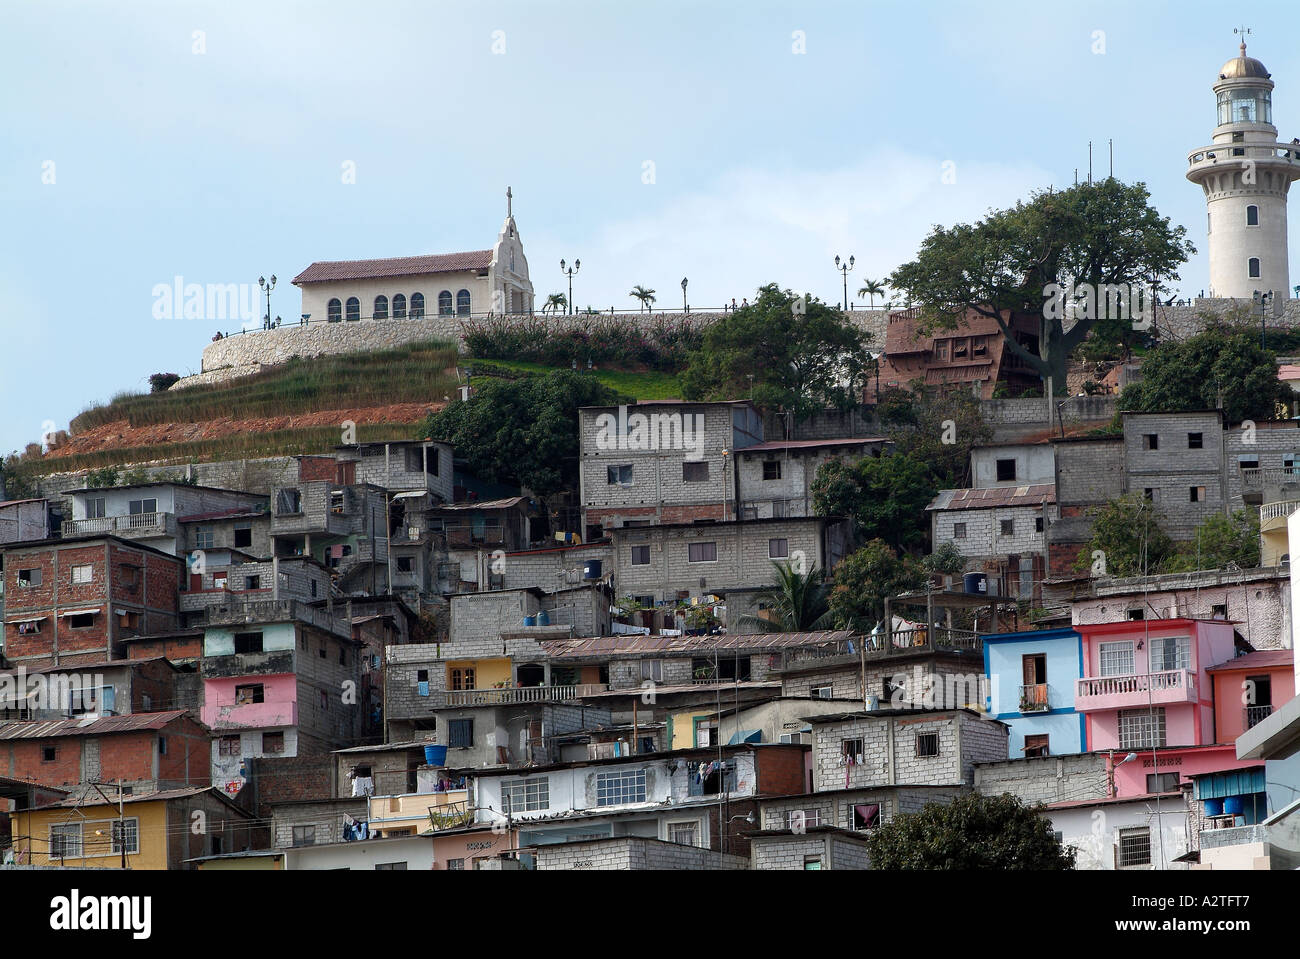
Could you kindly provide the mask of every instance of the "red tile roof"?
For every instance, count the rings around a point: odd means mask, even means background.
[[[1246,654],[1208,668],[1207,671],[1224,671],[1247,668],[1252,669],[1270,667],[1293,667],[1295,660],[1295,651],[1290,649],[1280,649],[1278,650],[1261,650]]]
[[[291,281],[296,284],[333,281],[483,270],[489,268],[493,253],[492,249],[468,252],[350,261],[315,261]]]

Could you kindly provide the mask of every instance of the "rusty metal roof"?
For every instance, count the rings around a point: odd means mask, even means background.
[[[940,491],[926,510],[950,510],[983,509],[1036,506],[1056,502],[1056,492],[1054,484],[1028,485]]]
[[[848,630],[813,632],[705,635],[701,636],[625,635],[539,641],[551,657],[556,659],[643,654],[650,653],[681,654],[716,650],[773,649],[796,646],[831,644],[847,640],[854,634]]]
[[[53,738],[83,735],[100,735],[162,729],[174,720],[186,715],[185,709],[161,712],[143,713],[99,718],[88,722],[83,719],[63,719],[43,721],[25,721],[0,724],[0,740]]]

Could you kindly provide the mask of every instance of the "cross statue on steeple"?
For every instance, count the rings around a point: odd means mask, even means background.
[[[1246,47],[1245,42],[1245,36],[1251,34],[1251,29],[1246,27],[1244,25],[1238,28],[1234,28],[1234,34],[1241,35],[1241,42],[1240,47],[1242,55],[1244,56]]]
[[[512,192],[510,187],[508,185],[507,192],[507,205],[508,217],[512,215]]]

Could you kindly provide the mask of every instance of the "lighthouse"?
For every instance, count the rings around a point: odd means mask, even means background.
[[[1186,178],[1202,187],[1206,200],[1211,297],[1251,299],[1255,292],[1273,291],[1277,300],[1290,297],[1287,234],[1287,196],[1291,182],[1300,178],[1300,141],[1282,145],[1272,121],[1271,96],[1274,85],[1263,63],[1246,55],[1246,43],[1241,43],[1238,56],[1224,63],[1213,86],[1217,104],[1217,121],[1210,145],[1191,151]]]

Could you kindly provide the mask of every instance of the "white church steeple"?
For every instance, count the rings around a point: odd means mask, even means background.
[[[1190,152],[1187,179],[1201,186],[1207,200],[1210,296],[1250,299],[1255,291],[1273,291],[1278,299],[1290,297],[1287,230],[1287,196],[1291,182],[1300,178],[1300,140],[1285,145],[1277,142],[1278,132],[1272,122],[1271,95],[1274,85],[1261,61],[1247,56],[1244,39],[1237,56],[1224,64],[1213,87],[1217,101],[1217,121],[1210,145]]]

